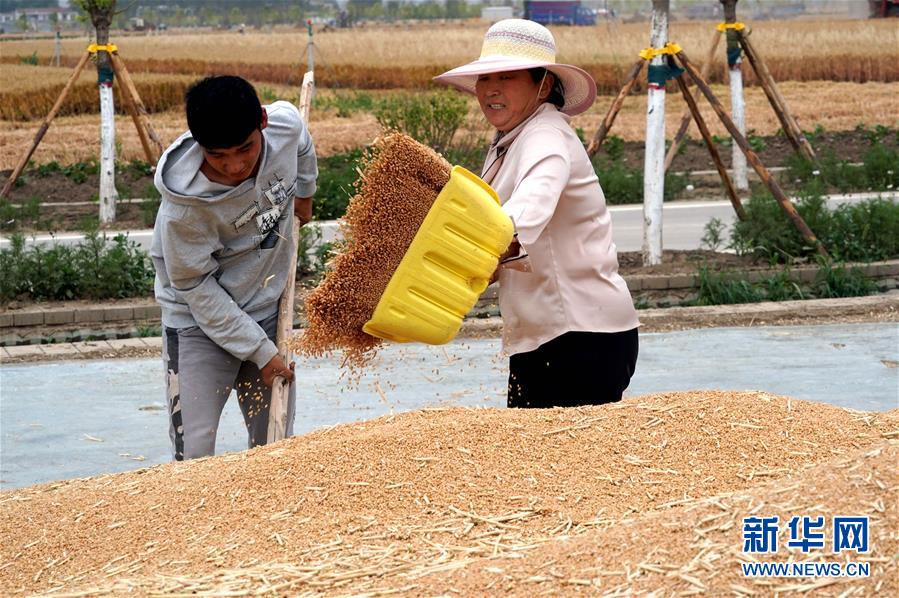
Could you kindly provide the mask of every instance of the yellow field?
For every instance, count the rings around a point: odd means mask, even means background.
[[[71,68],[61,68],[8,64],[2,64],[0,68],[0,120],[13,120],[18,121],[40,119],[48,113],[73,72]],[[135,73],[132,77],[141,99],[149,112],[157,112],[181,105],[186,87],[196,78],[188,75],[174,75],[155,73]],[[61,114],[97,113],[99,109],[96,69],[91,65],[86,67],[66,98]],[[125,111],[116,87],[115,92],[115,103],[119,111]]]
[[[485,28],[479,23],[458,25],[407,26],[359,28],[321,32],[313,36],[322,67],[341,64],[407,67],[461,63],[477,57]],[[189,59],[222,62],[240,61],[250,63],[305,64],[306,30],[289,32],[237,34],[232,32],[124,37],[114,40],[125,59]],[[899,29],[890,20],[842,20],[838,21],[769,21],[756,25],[751,35],[756,46],[769,59],[802,56],[813,62],[815,55],[843,55],[861,57],[883,54],[899,55]],[[559,60],[578,64],[605,62],[629,64],[648,43],[649,32],[647,23],[618,24],[605,22],[592,27],[552,27],[560,51]],[[714,22],[676,22],[671,25],[669,37],[697,57],[704,53],[714,33]],[[2,42],[3,55],[28,55],[36,51],[39,57],[49,59],[53,52],[53,39]],[[87,43],[86,39],[65,39],[62,45],[64,55],[81,54]]]
[[[834,83],[828,84],[787,82],[779,87],[803,129],[811,130],[819,125],[830,131],[849,130],[860,124],[871,126],[878,124],[899,128],[899,83]],[[52,160],[67,163],[94,158],[98,155],[98,114],[57,118],[47,133],[33,159],[37,164]],[[325,156],[367,144],[378,134],[379,129],[374,117],[368,114],[339,119],[332,111],[317,110],[313,104],[310,127],[319,154]],[[0,170],[13,168],[25,146],[32,139],[38,123],[0,121]],[[772,135],[780,126],[760,88],[748,88],[746,92],[747,128],[760,135]],[[628,140],[639,140],[644,137],[646,100],[644,95],[632,95],[626,102],[611,132]],[[143,158],[141,147],[130,118],[120,115],[117,119],[117,136],[121,159]],[[151,116],[151,122],[167,145],[186,129],[183,111],[176,109]],[[572,120],[573,125],[592,135],[613,99],[605,95],[586,113]],[[674,135],[684,105],[680,95],[672,93],[667,97],[666,118],[668,136]],[[700,105],[713,133],[726,136],[726,131],[714,118],[714,114],[701,98]],[[727,88],[719,85],[713,89],[726,106],[729,102]],[[474,131],[486,143],[491,132],[485,126]],[[474,122],[480,122],[474,101],[470,103]],[[690,134],[694,139],[700,136],[692,124]],[[321,98],[328,94],[328,90],[318,90]],[[292,99],[285,87],[283,97]]]
[[[804,129],[848,130],[859,124],[899,126],[899,29],[889,20],[763,22],[751,35],[780,84],[781,91]],[[306,33],[297,31],[267,33],[219,33],[114,37],[165,144],[184,131],[181,101],[185,87],[200,76],[212,73],[240,73],[254,82],[264,98],[282,97],[294,101],[305,60]],[[479,23],[366,27],[315,33],[316,76],[320,98],[339,88],[428,88],[432,75],[476,57],[485,27]],[[19,65],[19,58],[36,52],[43,65],[48,62],[54,48],[50,39],[0,42],[0,170],[12,167],[69,76],[71,67],[56,68]],[[604,115],[627,67],[648,39],[648,24],[601,23],[595,27],[561,27],[553,29],[561,50],[559,60],[582,65],[592,73],[605,93],[592,109],[572,122],[590,136]],[[38,163],[53,160],[71,162],[96,156],[98,120],[95,69],[89,65],[33,159]],[[311,128],[322,156],[368,143],[379,131],[372,115],[359,115],[346,119],[313,106]],[[682,44],[696,63],[703,60],[714,33],[713,22],[673,23],[670,38]],[[758,87],[747,87],[747,127],[762,135],[773,133],[780,127]],[[645,125],[645,100],[639,92],[627,101],[612,133],[628,139],[642,139]],[[117,125],[122,159],[142,156],[131,122],[122,114]],[[676,126],[683,107],[680,93],[669,93],[667,115],[669,136]],[[88,39],[69,39],[63,41],[64,62],[73,65]],[[724,81],[724,45],[720,45],[712,80]],[[714,134],[725,135],[709,108],[703,108]],[[726,107],[729,103],[726,86],[716,85],[715,90]],[[487,138],[489,131],[478,129],[475,134]],[[479,115],[472,102],[472,115]]]
[[[320,32],[315,35],[318,80],[325,86],[382,88],[425,87],[434,74],[477,57],[485,25],[477,23],[420,26],[370,27]],[[865,20],[764,22],[755,27],[751,37],[777,80],[899,81],[899,29],[889,20]],[[305,62],[306,32],[297,30],[288,32],[258,33],[207,32],[200,34],[172,34],[148,36],[126,36],[115,40],[130,69],[185,74],[201,74],[229,69],[256,80],[298,84]],[[617,89],[623,72],[637,57],[639,50],[649,44],[647,23],[620,24],[604,22],[592,27],[558,27],[553,29],[560,51],[559,60],[576,64],[590,71],[603,90]],[[670,39],[681,44],[693,61],[703,61],[715,30],[712,22],[678,22],[671,25]],[[42,61],[49,61],[55,44],[51,39],[7,41],[0,44],[3,61],[16,61],[35,52]],[[73,63],[89,41],[85,38],[63,40],[62,48],[68,63]],[[713,80],[723,80],[724,47],[722,43],[716,61],[722,66],[713,72]]]

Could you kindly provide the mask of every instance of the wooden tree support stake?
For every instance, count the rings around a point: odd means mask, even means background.
[[[692,112],[688,106],[683,112],[678,130],[674,137],[668,152],[666,155],[664,167],[667,173],[682,144],[692,118]],[[708,54],[706,62],[702,65],[701,74],[705,79],[709,75],[722,34],[721,31],[716,30]]]
[[[764,62],[755,50],[747,35],[742,31],[737,31],[740,44],[758,78],[771,105],[780,122],[784,132],[795,149],[809,161],[817,162],[817,156],[795,120],[778,88],[774,79]]]
[[[133,96],[129,87],[124,82],[124,78],[122,75],[123,66],[121,60],[116,53],[111,53],[111,62],[116,78],[119,83],[119,87],[123,100],[134,123],[136,129],[148,163],[155,164],[159,156],[153,153],[151,148],[146,129],[144,127]]]
[[[805,240],[815,247],[819,254],[827,258],[830,257],[826,249],[812,231],[755,153],[751,148],[747,140],[739,131],[734,123],[727,114],[707,83],[682,51],[675,55],[678,60],[694,81],[744,154],[760,178],[764,182]]]
[[[712,138],[711,134],[689,89],[683,75],[678,75],[677,79],[689,111],[696,123],[728,193],[729,198],[740,221],[746,219],[746,214],[736,190],[729,176],[719,153]]]
[[[36,133],[31,145],[23,155],[0,192],[0,198],[6,197],[23,170],[44,136],[74,84],[77,80],[87,63],[90,56],[90,52],[85,52],[77,64],[71,76],[62,90],[53,106]]]
[[[138,116],[143,128],[156,150],[154,159],[148,160],[154,164],[163,153],[164,147],[159,137],[151,125],[147,111],[124,63],[120,56],[116,53],[111,54],[113,66],[116,72],[116,76],[120,78],[127,88],[133,100]],[[139,135],[141,135],[141,125],[137,126]]]
[[[645,61],[641,58],[634,63],[628,72],[626,77],[626,81],[624,85],[610,107],[608,112],[587,148],[588,156],[592,158],[599,149],[612,126],[622,106],[625,99],[628,95],[633,87],[641,71]]]
[[[293,251],[286,284],[279,303],[279,312],[276,342],[280,355],[286,364],[290,362],[291,354],[287,344],[293,332],[295,291],[296,275],[300,228],[298,219],[294,217],[292,235]],[[268,443],[280,440],[286,437],[289,393],[290,384],[282,377],[278,376],[274,380],[272,389],[267,438]],[[314,92],[314,75],[312,71],[307,71],[304,76],[301,89],[299,109],[304,122],[307,126]]]

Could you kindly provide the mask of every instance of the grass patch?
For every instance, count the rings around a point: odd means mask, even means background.
[[[717,305],[751,303],[766,301],[781,301],[828,298],[866,296],[875,293],[877,289],[876,284],[868,278],[856,267],[849,267],[821,262],[815,281],[812,285],[804,286],[791,278],[789,267],[753,283],[744,278],[737,272],[715,272],[704,266],[698,271],[699,288],[695,299],[686,303],[690,305]]]

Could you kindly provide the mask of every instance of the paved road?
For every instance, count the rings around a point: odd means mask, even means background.
[[[665,205],[663,215],[663,248],[668,249],[700,249],[705,225],[713,218],[719,218],[729,229],[734,217],[733,209],[728,201],[677,201]],[[611,206],[615,241],[619,251],[641,251],[643,241],[642,218],[642,205]],[[899,202],[899,192],[884,193],[863,193],[829,196],[827,204],[831,207],[844,203],[856,202],[879,197]],[[33,238],[30,242],[49,243],[54,241],[74,244],[83,239],[83,235],[76,233],[64,233],[53,236],[40,235]],[[150,230],[128,231],[129,236],[145,248],[149,248],[152,234]],[[324,240],[331,240],[337,231],[336,222],[322,222]],[[5,236],[0,236],[0,248],[6,247],[10,240]]]
[[[126,470],[170,460],[161,362],[155,358],[70,361],[0,366],[0,490],[51,480]],[[885,411],[899,407],[898,328],[895,323],[777,327],[727,328],[641,334],[638,367],[627,393],[631,396],[665,391],[711,389],[759,390],[866,411]],[[294,432],[301,434],[336,423],[373,418],[391,412],[446,405],[504,407],[508,372],[506,359],[499,357],[499,339],[459,339],[439,348],[420,344],[386,345],[356,385],[348,385],[339,367],[339,357],[300,360],[297,365],[299,406]],[[218,436],[219,452],[244,449],[247,436],[234,400],[227,404]]]

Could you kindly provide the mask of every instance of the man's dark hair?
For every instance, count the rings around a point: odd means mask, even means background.
[[[560,109],[565,105],[564,87],[559,76],[553,73],[554,82],[546,101]],[[539,84],[546,75],[547,69],[540,67],[528,69],[533,82]]]
[[[262,120],[262,108],[255,90],[251,84],[243,78],[235,76],[213,76],[204,79],[192,85],[186,92],[186,114],[188,126],[194,139],[203,147],[209,149],[221,149],[233,147],[243,143],[253,131],[259,128]]]

